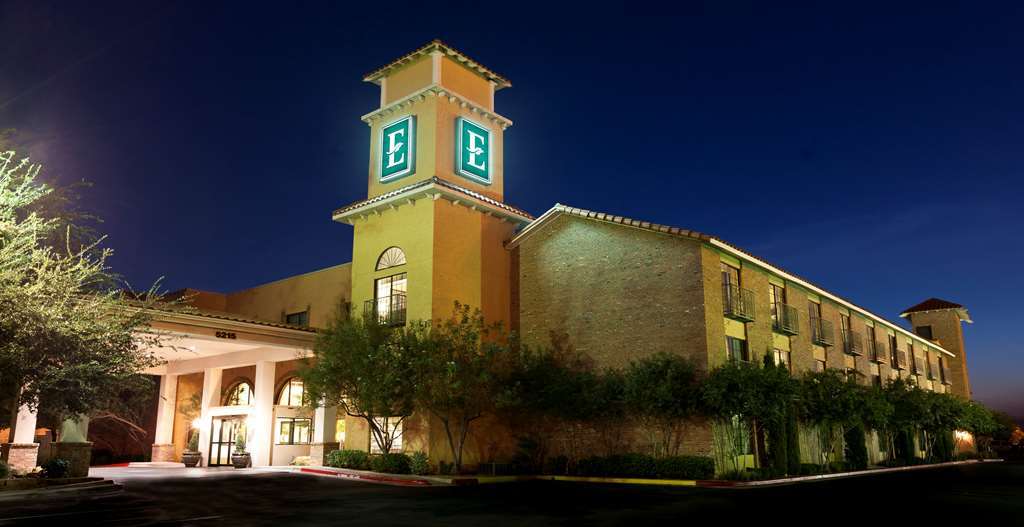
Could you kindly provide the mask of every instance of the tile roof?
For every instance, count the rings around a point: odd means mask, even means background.
[[[385,76],[393,70],[406,64],[423,55],[436,51],[440,51],[490,81],[495,82],[495,90],[511,87],[511,82],[504,77],[482,65],[467,55],[438,39],[434,39],[430,42],[411,52],[404,55],[369,73],[364,76],[364,81],[377,83],[379,79]]]
[[[305,326],[298,326],[250,318],[244,318],[228,313],[220,313],[192,308],[188,309],[166,309],[152,308],[156,311],[170,315],[188,315],[227,321],[245,323],[263,326],[307,332],[312,333],[316,333],[317,329]]]
[[[909,313],[938,310],[951,309],[963,309],[965,306],[952,302],[936,298],[930,298],[922,302],[904,310],[901,314],[901,316]]]
[[[520,209],[516,208],[472,190],[460,186],[438,177],[434,176],[428,179],[422,180],[371,198],[350,204],[333,211],[332,216],[337,216],[359,208],[381,202],[416,189],[434,185],[462,194],[508,212],[531,220],[535,219],[532,215]]]

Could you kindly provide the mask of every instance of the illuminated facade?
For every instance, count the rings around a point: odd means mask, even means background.
[[[731,359],[758,362],[766,355],[788,365],[793,373],[837,367],[869,383],[912,377],[924,388],[969,396],[961,322],[970,321],[963,306],[933,299],[904,312],[919,335],[710,235],[556,204],[538,218],[504,203],[503,134],[513,122],[495,112],[495,93],[511,84],[503,77],[437,40],[364,77],[380,87],[380,106],[363,116],[371,137],[367,198],[332,212],[333,220],[354,228],[352,262],[230,294],[190,291],[199,314],[165,316],[157,325],[180,335],[179,350],[165,353],[169,363],[149,372],[162,377],[153,460],[178,460],[191,430],[198,429],[205,463],[226,463],[233,437],[244,429],[255,465],[284,465],[303,455],[319,463],[326,452],[340,447],[367,450],[373,448],[365,424],[332,408],[302,409],[300,381],[294,377],[298,358],[309,354],[316,327],[323,327],[338,305],[376,316],[381,323],[399,325],[409,320],[446,318],[455,301],[481,308],[487,320],[505,322],[531,344],[545,344],[551,331],[566,332],[576,348],[592,356],[598,366],[623,367],[631,360],[658,352],[681,353],[706,370]],[[422,415],[407,419],[396,449],[428,452],[434,463],[450,457],[441,430]],[[500,423],[488,422],[476,427],[466,447],[467,464],[489,457],[508,460],[515,445]],[[712,448],[709,429],[695,425],[683,444],[686,452],[708,454]],[[876,440],[871,455],[880,456]]]

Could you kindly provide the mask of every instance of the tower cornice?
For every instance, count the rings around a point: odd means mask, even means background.
[[[467,109],[473,114],[490,123],[497,124],[503,131],[513,124],[511,120],[487,109],[468,98],[448,88],[443,87],[437,84],[432,84],[378,109],[364,115],[360,119],[369,125],[380,119],[386,119],[427,100],[428,97],[434,97],[445,98],[450,102]]]

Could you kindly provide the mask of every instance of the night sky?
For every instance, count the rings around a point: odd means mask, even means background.
[[[514,87],[497,93],[496,110],[516,123],[505,133],[505,201],[539,215],[556,202],[707,232],[721,237],[892,320],[902,309],[933,296],[965,304],[976,322],[966,330],[974,395],[990,405],[1024,417],[1024,386],[1022,236],[1024,223],[1024,7],[977,3],[807,5],[784,7],[724,1],[683,6],[672,12],[630,1],[621,6],[502,3],[288,2],[57,2],[0,0],[0,128],[13,127],[32,138],[34,153],[48,163],[51,178],[92,181],[85,205],[103,218],[115,268],[140,289],[163,275],[167,286],[229,291],[350,260],[352,228],[329,220],[332,209],[366,197],[369,132],[358,117],[378,107],[378,87],[361,82],[362,75],[438,36],[511,80]]]

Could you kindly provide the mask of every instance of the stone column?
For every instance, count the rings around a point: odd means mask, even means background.
[[[177,375],[163,375],[160,379],[160,383],[154,445],[153,443],[151,460],[155,462],[171,462],[176,461],[174,452],[173,437],[173,432],[176,409],[176,399]]]
[[[89,419],[86,415],[75,418],[67,419],[61,423],[60,440],[54,444],[53,458],[66,459],[69,463],[67,477],[83,477],[88,476],[91,454],[92,443],[87,440]]]
[[[201,467],[204,463],[208,465],[210,457],[209,446],[210,448],[211,418],[209,410],[212,406],[221,406],[221,386],[222,368],[206,368],[204,372],[203,388],[201,396],[201,407],[199,431],[199,451],[202,455]]]
[[[20,472],[29,471],[37,465],[38,445],[34,441],[34,437],[37,416],[36,411],[23,404],[19,409],[16,419],[13,436],[10,443],[3,444],[0,453],[2,458],[14,469]]]
[[[310,450],[310,457],[314,465],[324,465],[326,461],[326,456],[332,451],[340,449],[340,444],[335,440],[336,432],[337,407],[328,407],[318,406],[315,411],[313,427],[314,427],[314,435]]]
[[[252,467],[267,466],[272,463],[273,433],[273,415],[276,363],[269,361],[260,361],[256,363],[254,394],[254,412],[249,416],[246,427],[248,438],[247,450],[251,453]]]

